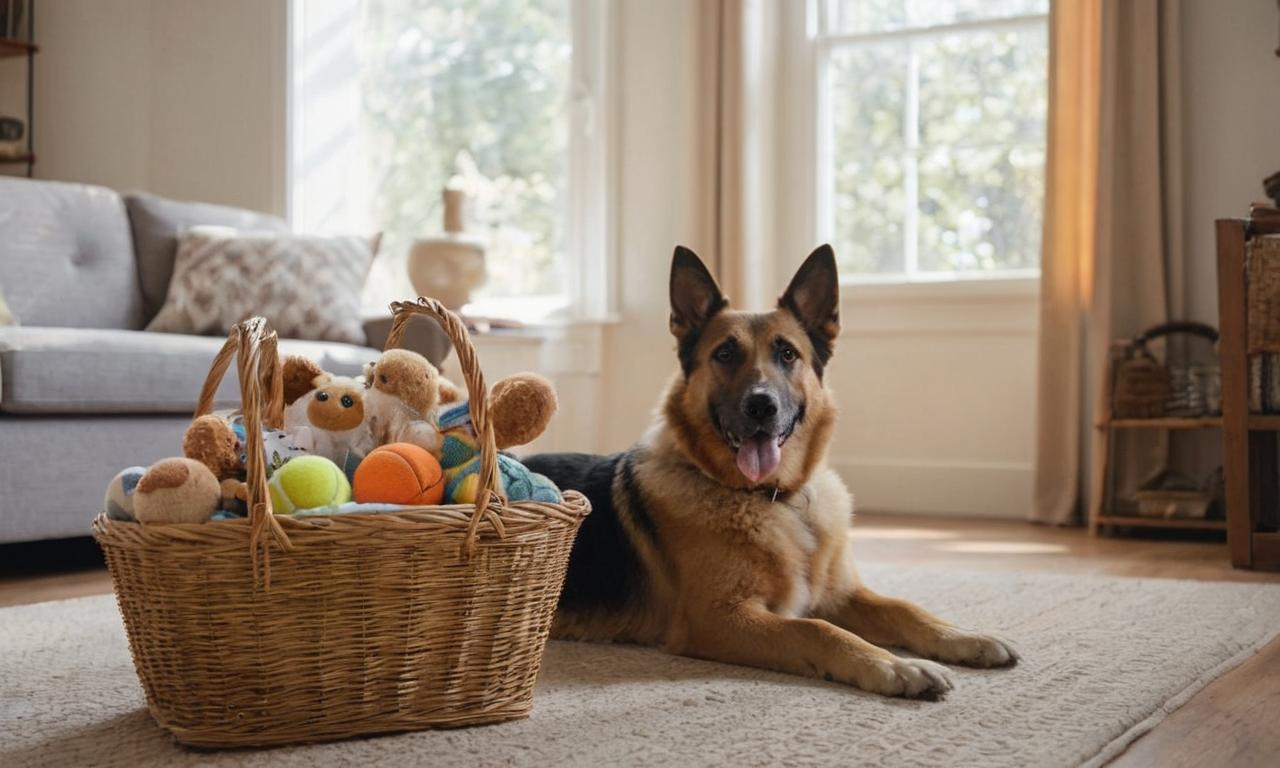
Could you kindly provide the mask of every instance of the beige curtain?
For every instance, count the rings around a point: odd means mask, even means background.
[[[1050,121],[1043,256],[1037,449],[1032,520],[1055,524],[1079,523],[1085,505],[1102,492],[1102,473],[1089,463],[1100,454],[1095,421],[1110,340],[1131,335],[1182,310],[1181,153],[1176,0],[1074,0],[1051,5]]]
[[[706,225],[701,253],[727,294],[739,308],[760,308],[768,299],[766,245],[771,239],[772,216],[768,216],[764,196],[769,183],[773,120],[775,37],[773,33],[780,8],[770,0],[699,0],[697,42],[699,81],[699,156],[702,164],[699,203],[704,209],[699,219]]]

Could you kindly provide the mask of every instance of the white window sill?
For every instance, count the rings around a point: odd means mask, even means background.
[[[859,278],[842,280],[840,286],[842,303],[871,304],[924,302],[972,302],[1013,301],[1022,302],[1039,300],[1040,280],[1038,274],[1022,272],[997,277],[983,276],[956,276],[950,275],[905,281],[898,275],[891,279]]]

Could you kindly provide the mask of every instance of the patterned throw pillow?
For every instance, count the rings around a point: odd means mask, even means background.
[[[281,337],[366,344],[366,338],[360,318],[361,290],[381,237],[368,238],[348,236],[327,237],[237,233],[216,228],[194,228],[181,236],[173,275],[163,307],[147,327],[148,331],[199,334],[226,334],[236,323],[256,315],[264,316]]]

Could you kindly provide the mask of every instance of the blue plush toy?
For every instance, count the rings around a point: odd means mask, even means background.
[[[438,422],[442,437],[440,462],[445,474],[445,503],[474,503],[478,486],[480,455],[478,440],[471,422],[468,402],[460,402],[441,411]],[[505,454],[498,454],[499,491],[505,494],[509,501],[535,501],[557,503],[561,501],[560,491],[546,476],[531,471],[516,459]]]

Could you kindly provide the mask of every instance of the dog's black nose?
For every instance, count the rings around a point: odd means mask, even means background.
[[[743,403],[743,412],[746,417],[756,422],[762,422],[775,416],[779,409],[779,404],[775,396],[769,393],[755,393],[748,396]]]

